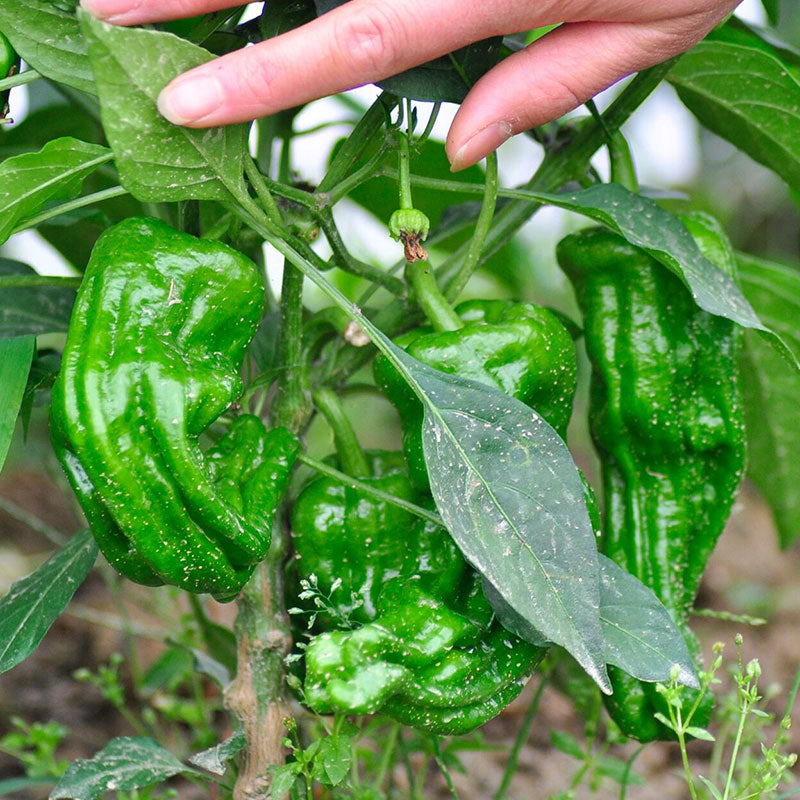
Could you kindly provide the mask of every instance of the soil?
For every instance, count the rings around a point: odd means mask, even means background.
[[[759,658],[763,671],[761,689],[777,683],[781,688],[773,710],[780,711],[800,661],[800,575],[796,547],[780,553],[767,508],[752,489],[745,487],[731,520],[710,562],[697,607],[767,617],[768,624],[758,628],[704,617],[694,620],[707,657],[715,640],[725,642],[729,653],[734,651],[733,638],[738,631],[744,633],[744,659]],[[115,736],[133,734],[131,727],[97,690],[73,679],[76,668],[96,669],[124,646],[121,632],[100,622],[114,619],[115,608],[104,581],[96,569],[76,594],[70,609],[55,623],[33,656],[0,678],[0,737],[10,730],[14,715],[29,721],[56,720],[71,730],[58,752],[60,758],[90,757]],[[552,746],[551,731],[567,731],[583,742],[583,726],[568,698],[547,687],[530,736],[520,751],[519,765],[507,796],[516,800],[544,800],[566,789],[580,762]],[[481,731],[490,749],[461,751],[466,774],[452,773],[461,800],[484,800],[494,796],[522,719],[539,682],[534,678],[519,698]],[[47,477],[23,464],[5,472],[0,483],[0,497],[30,512],[64,534],[79,529],[79,519],[60,487]],[[647,746],[635,762],[635,770],[644,780],[644,785],[628,787],[627,800],[685,800],[688,796],[677,746],[657,743]],[[31,571],[52,548],[47,539],[0,510],[0,594],[4,594],[13,580]],[[126,596],[132,616],[146,630],[160,624],[147,610],[146,591],[129,585]],[[618,798],[620,788],[606,778],[595,791],[582,784],[573,797]],[[137,655],[145,666],[157,657],[164,646],[155,639],[140,637]],[[437,770],[432,769],[425,795],[430,798],[450,796]],[[23,774],[18,761],[0,753],[0,780]],[[701,741],[690,744],[696,770],[703,772],[710,747]],[[179,782],[172,785],[182,800],[210,796],[193,786]],[[221,623],[232,623],[233,606],[210,605]],[[625,760],[636,750],[636,742],[613,747],[612,754]],[[45,798],[47,789],[17,795],[20,800]],[[800,751],[800,725],[792,743],[792,751]],[[398,771],[397,785],[402,788],[405,775]]]

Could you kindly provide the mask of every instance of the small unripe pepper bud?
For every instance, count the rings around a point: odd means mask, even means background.
[[[389,232],[393,239],[403,242],[406,260],[412,262],[427,259],[427,253],[420,243],[427,238],[430,228],[430,221],[424,213],[414,208],[397,209],[392,215],[389,222]]]

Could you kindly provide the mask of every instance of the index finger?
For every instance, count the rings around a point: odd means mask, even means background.
[[[440,56],[478,40],[515,29],[532,10],[512,0],[498,0],[489,15],[479,0],[353,0],[305,25],[257,45],[231,53],[180,76],[164,89],[159,99],[159,109],[166,118],[177,124],[200,127],[247,121],[322,97],[381,79]],[[546,16],[541,24],[548,24]]]

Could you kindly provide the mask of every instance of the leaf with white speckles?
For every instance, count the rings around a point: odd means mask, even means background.
[[[600,553],[600,620],[603,637],[603,652],[606,663],[616,665],[637,679],[650,682],[669,680],[673,665],[678,664],[681,670],[679,682],[694,688],[699,688],[692,660],[682,635],[666,609],[650,588],[605,556]],[[485,582],[484,589],[502,624],[513,633],[538,646],[546,646],[546,641],[539,631],[520,617],[499,595],[491,585]]]
[[[14,583],[6,596],[0,602],[0,672],[5,672],[27,658],[36,648],[53,623],[67,606],[74,593],[83,581],[95,562],[98,552],[97,545],[88,530],[74,536],[66,546],[52,556],[34,572]]]
[[[234,758],[245,745],[246,738],[243,730],[238,728],[229,738],[214,746],[191,756],[188,760],[194,765],[220,776],[224,775],[227,769],[227,762]]]
[[[30,66],[50,79],[89,93],[94,94],[95,89],[85,41],[74,12],[61,7],[51,0],[0,0],[0,27],[11,42],[15,49]]]
[[[542,417],[524,404],[495,389],[429,368],[393,345],[388,345],[394,358],[425,406],[424,451],[434,499],[448,529],[467,559],[497,589],[506,603],[551,641],[565,647],[604,691],[610,691],[605,665],[599,615],[599,568],[595,538],[586,508],[580,475],[564,442]]]
[[[114,153],[122,184],[137,199],[148,202],[175,201],[189,199],[228,201],[247,194],[243,176],[243,158],[246,152],[246,126],[238,125],[198,130],[172,125],[159,114],[156,105],[158,94],[178,74],[207,62],[213,58],[209,51],[169,33],[145,29],[115,27],[95,19],[84,12],[79,12],[97,85],[104,128]]]
[[[117,737],[91,759],[79,759],[73,762],[50,795],[50,800],[92,800],[110,791],[119,792],[144,787],[184,772],[196,772],[154,741],[145,737]]]
[[[111,160],[111,153],[107,148],[68,137],[64,137],[48,142],[39,152],[27,153],[5,159],[0,166],[0,243],[5,242],[17,226],[42,211],[48,204],[77,197],[80,192],[84,179],[102,165]]]

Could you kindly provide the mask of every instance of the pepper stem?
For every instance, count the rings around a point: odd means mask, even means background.
[[[639,193],[639,185],[632,153],[628,143],[621,131],[616,131],[611,137],[608,143],[608,148],[610,160],[610,173],[611,181],[620,185],[634,193]]]
[[[416,299],[436,332],[440,332],[457,330],[463,327],[462,321],[439,288],[432,270],[428,262],[423,260],[408,262],[406,266],[406,278],[412,285]]]
[[[371,470],[363,450],[359,443],[351,423],[345,412],[339,397],[330,389],[325,387],[320,387],[313,392],[313,400],[316,407],[325,418],[333,433],[338,458],[343,472],[352,477],[367,477],[371,476]]]
[[[413,204],[411,192],[410,167],[410,160],[409,137],[407,133],[398,129],[398,166],[399,178],[398,182],[399,186],[399,204],[400,209],[413,209]],[[409,112],[408,126],[412,125]]]

